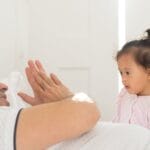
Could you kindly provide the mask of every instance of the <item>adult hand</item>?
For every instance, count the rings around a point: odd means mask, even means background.
[[[37,59],[35,62],[31,60],[29,61],[28,62],[28,66],[25,71],[26,71],[26,75],[30,85],[31,85],[32,91],[33,89],[34,96],[32,97],[26,94],[27,93],[19,92],[18,94],[23,100],[32,105],[36,105],[44,103],[53,102],[59,101],[69,97],[73,96],[73,94],[58,78],[55,74],[50,74],[50,76],[47,76],[46,72],[41,63]]]

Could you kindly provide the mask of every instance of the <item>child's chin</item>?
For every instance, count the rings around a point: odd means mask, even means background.
[[[128,93],[131,94],[138,94],[136,92],[129,89],[127,89]]]

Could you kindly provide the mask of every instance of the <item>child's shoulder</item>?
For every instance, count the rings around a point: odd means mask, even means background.
[[[133,94],[128,93],[127,89],[126,88],[122,88],[119,93],[117,97],[117,101],[127,101],[125,102],[130,101],[131,103],[131,100],[135,100],[137,96]]]
[[[129,93],[127,92],[126,88],[122,88],[119,93],[118,97],[125,97],[123,96],[128,95],[129,97]]]
[[[118,93],[118,97],[117,101],[127,101],[125,102],[129,101],[127,102],[135,101],[137,99],[137,95],[133,94],[130,94],[127,90],[126,88],[122,88],[119,94]]]

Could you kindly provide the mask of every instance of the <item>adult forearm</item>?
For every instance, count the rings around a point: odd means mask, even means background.
[[[88,131],[95,125],[98,120],[100,116],[99,110],[98,109],[94,102],[85,97],[83,98],[75,97],[71,97],[64,100],[57,102],[44,104],[25,109],[21,112],[18,124],[17,135],[17,141],[18,150],[31,149],[41,150],[49,146],[65,140],[73,138],[79,136],[84,133]]]

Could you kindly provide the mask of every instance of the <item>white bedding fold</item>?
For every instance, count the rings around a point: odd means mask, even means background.
[[[138,126],[134,125],[122,124],[117,124],[109,122],[99,122],[94,129],[80,137],[72,140],[67,141],[57,144],[50,148],[48,149],[51,150],[98,150],[150,150],[150,132],[148,129]]]

